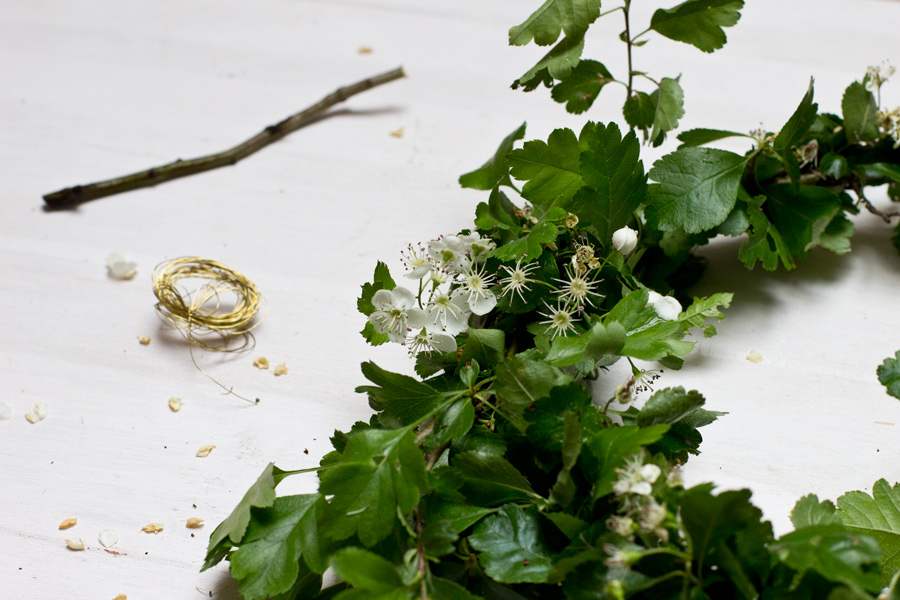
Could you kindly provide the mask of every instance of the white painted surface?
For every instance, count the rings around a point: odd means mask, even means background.
[[[386,368],[411,371],[402,348],[368,348],[357,334],[363,323],[354,299],[378,259],[395,262],[403,245],[467,227],[483,194],[459,189],[455,178],[487,159],[503,136],[527,119],[529,138],[545,137],[553,127],[584,123],[549,100],[544,90],[524,95],[507,87],[543,50],[506,47],[505,30],[523,19],[536,3],[301,0],[151,2],[8,0],[0,14],[0,200],[4,209],[0,229],[0,399],[13,409],[13,418],[0,424],[0,598],[167,598],[236,597],[224,566],[198,574],[208,536],[270,460],[290,469],[313,466],[328,448],[328,435],[369,414],[365,398],[354,393],[360,361],[374,359]],[[736,301],[715,339],[703,340],[683,371],[660,382],[692,386],[706,394],[710,408],[731,413],[704,431],[703,453],[684,470],[689,483],[712,479],[724,487],[748,486],[780,532],[788,528],[787,511],[807,491],[832,498],[849,489],[868,489],[876,478],[900,479],[900,403],[888,397],[874,379],[875,366],[900,347],[900,259],[888,244],[889,229],[863,214],[850,256],[816,252],[793,274],[744,271],[732,242],[709,247],[710,267],[703,291],[735,291]],[[885,57],[900,63],[900,2],[864,0],[754,0],[724,50],[710,57],[687,46],[657,39],[637,53],[638,65],[657,75],[683,75],[688,127],[776,128],[791,114],[813,74],[821,107],[837,113],[843,87]],[[161,260],[189,254],[214,258],[246,274],[263,290],[270,308],[253,353],[235,358],[199,353],[200,366],[239,393],[263,399],[258,407],[227,396],[195,369],[181,340],[159,329],[149,272]],[[356,97],[336,116],[313,125],[233,167],[84,205],[72,212],[43,213],[42,193],[223,149],[343,85],[403,64],[410,77]],[[105,258],[118,249],[140,265],[132,282],[107,278]],[[617,42],[593,39],[586,54],[621,72],[624,48]],[[619,115],[622,93],[611,89],[587,116],[602,121]],[[290,374],[277,378],[250,365],[256,355],[289,366]],[[119,532],[118,555],[106,553],[96,538],[105,528]],[[23,417],[38,401],[49,404],[49,417],[33,426]],[[288,479],[281,493],[314,490],[315,478]],[[900,104],[900,79],[884,87],[885,102]],[[67,551],[64,538],[83,537],[87,551]],[[77,527],[62,532],[56,527],[66,517],[78,517]],[[192,515],[207,520],[199,531],[184,528]],[[157,535],[140,532],[151,521],[166,525]],[[185,398],[180,413],[169,411],[170,396]],[[194,455],[205,444],[217,445],[208,458]],[[752,349],[763,355],[760,365],[744,360]],[[644,153],[647,165],[669,147]],[[141,333],[153,336],[149,347],[137,343]],[[615,36],[620,23],[600,27]]]

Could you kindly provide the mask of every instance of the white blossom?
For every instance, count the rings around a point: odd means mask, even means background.
[[[472,261],[476,261],[485,253],[497,247],[491,238],[482,238],[478,232],[475,232],[467,235],[458,236],[460,240],[464,245]]]
[[[415,306],[416,302],[415,296],[407,289],[399,287],[389,291],[382,289],[374,293],[372,300],[375,310],[368,319],[378,333],[387,333],[391,341],[402,344],[406,341],[408,328],[418,329],[424,326],[426,319],[425,311]]]
[[[572,316],[572,311],[565,305],[558,303],[555,308],[544,302],[550,313],[537,313],[547,318],[539,323],[548,325],[548,332],[551,332],[551,339],[554,339],[557,335],[561,335],[565,336],[569,331],[575,331],[574,322],[580,320]]]
[[[600,299],[604,297],[593,289],[598,282],[589,281],[575,268],[570,265],[566,269],[569,280],[554,279],[563,285],[557,293],[561,300],[572,303],[577,306],[582,306],[586,304],[593,306],[590,296],[592,295]]]
[[[869,66],[866,73],[867,77],[865,86],[867,90],[873,93],[877,93],[881,85],[886,81],[894,74],[895,70],[893,66],[883,62],[880,66]]]
[[[677,320],[682,311],[682,307],[678,301],[673,297],[669,296],[663,296],[652,290],[649,290],[647,306],[651,306],[659,317],[664,320],[672,321]]]
[[[411,333],[406,341],[410,356],[414,356],[420,352],[430,352],[436,350],[442,352],[455,352],[457,348],[457,344],[454,337],[446,333],[441,332],[431,333],[424,328],[417,333]]]
[[[640,531],[645,533],[654,531],[662,525],[666,518],[667,514],[665,507],[650,499],[651,500],[641,507],[638,517],[638,524]]]
[[[432,333],[445,332],[453,336],[468,330],[468,318],[466,314],[468,307],[465,298],[460,295],[452,296],[439,291],[434,296],[429,304],[425,307],[426,317],[425,328]]]
[[[637,232],[629,227],[625,226],[615,231],[612,237],[612,244],[616,250],[627,256],[633,252],[637,245],[638,241]]]
[[[513,294],[518,294],[523,303],[525,301],[522,290],[531,291],[527,284],[535,282],[530,277],[532,271],[536,269],[538,265],[534,262],[524,265],[521,264],[522,260],[521,257],[516,263],[515,268],[511,268],[504,265],[500,265],[510,276],[497,281],[503,286],[502,296],[509,292]]]
[[[477,315],[483,315],[488,313],[496,306],[497,300],[495,295],[489,288],[493,281],[493,275],[486,273],[483,266],[480,270],[477,268],[466,269],[461,275],[461,287],[457,289],[456,294],[464,296],[469,307],[472,312]]]
[[[112,252],[107,258],[107,266],[109,274],[113,279],[130,280],[135,276],[137,271],[137,264],[126,260],[125,256],[120,252]]]
[[[401,253],[403,264],[409,272],[405,274],[407,278],[421,280],[432,271],[432,264],[428,257],[424,248],[420,246],[416,248],[410,243],[407,250]]]
[[[635,494],[645,496],[651,495],[653,485],[661,474],[661,470],[656,464],[643,464],[643,456],[639,454],[627,460],[624,468],[615,468],[619,478],[613,485],[613,491],[617,495]]]
[[[458,236],[452,235],[442,236],[435,240],[428,242],[428,251],[429,255],[434,261],[440,267],[448,270],[455,274],[460,273],[468,269],[471,263],[468,254],[471,248],[462,240]]]
[[[608,529],[621,536],[626,538],[632,535],[634,531],[634,522],[630,517],[614,515],[607,520],[606,524]]]

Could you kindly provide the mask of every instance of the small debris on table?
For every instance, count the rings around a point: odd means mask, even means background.
[[[204,522],[204,519],[196,517],[192,517],[186,520],[186,527],[194,529],[202,527]]]
[[[125,594],[117,594],[117,596],[112,600],[127,600],[127,595]]]
[[[85,550],[85,546],[83,540],[80,538],[73,539],[66,539],[66,544],[69,549],[75,551],[81,551]]]
[[[168,400],[168,404],[172,412],[180,412],[183,403],[181,398],[172,397]]]
[[[61,530],[67,529],[72,527],[77,524],[77,518],[66,518],[60,523],[59,528]]]
[[[747,360],[754,363],[759,363],[763,361],[762,355],[756,350],[752,350],[746,357],[746,361]]]
[[[402,138],[404,135],[404,127],[401,127],[397,129],[390,132],[390,136],[397,138]]]
[[[205,445],[197,450],[196,455],[198,457],[207,457],[216,446],[214,445]]]
[[[0,421],[10,419],[12,416],[12,409],[7,404],[0,402]]]
[[[102,531],[101,531],[98,537],[99,542],[106,548],[108,548],[116,544],[119,540],[119,536],[117,532],[111,529],[107,529]]]
[[[275,376],[279,376],[284,375],[288,373],[288,369],[286,365],[286,364],[283,363],[277,366],[276,366],[274,370],[274,374]]]
[[[138,340],[141,345],[145,345],[145,346],[150,344],[151,340],[150,336],[146,335],[138,335]]]
[[[107,265],[109,276],[115,279],[124,280],[130,280],[137,274],[137,264],[126,260],[125,256],[120,252],[112,252],[107,258]]]
[[[154,523],[150,523],[144,526],[142,529],[143,532],[148,533],[157,534],[163,530],[164,525],[160,523]]]
[[[370,47],[366,46],[360,46],[358,50],[358,54],[371,54],[374,50]]]
[[[265,370],[269,368],[269,362],[267,358],[263,357],[257,357],[253,362],[253,366],[254,366],[260,369]]]
[[[25,416],[28,421],[33,424],[45,419],[48,414],[48,407],[46,403],[35,404],[33,411],[26,414]]]

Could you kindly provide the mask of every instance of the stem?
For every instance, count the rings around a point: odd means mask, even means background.
[[[598,16],[598,18],[605,16],[619,10],[624,10],[624,7],[620,6],[601,13]]]
[[[900,212],[894,211],[895,212],[885,213],[877,208],[865,197],[861,183],[856,177],[854,177],[850,186],[860,201],[870,213],[877,215],[887,224],[891,224],[891,218],[895,216],[900,216]]]
[[[187,160],[177,159],[173,162],[135,173],[85,185],[79,185],[47,194],[43,198],[48,208],[69,207],[83,202],[140,188],[149,187],[175,179],[234,164],[259,150],[320,118],[326,110],[346,100],[354,95],[406,76],[401,67],[338,89],[325,97],[317,103],[264,129],[253,137],[225,151]]]
[[[631,39],[631,43],[637,40],[641,37],[649,32],[653,28],[649,27],[648,28],[638,34]]]
[[[626,0],[623,8],[625,23],[625,31],[627,48],[628,70],[627,98],[631,97],[633,81],[632,56],[632,40],[630,34],[630,23],[629,18],[630,0]]]

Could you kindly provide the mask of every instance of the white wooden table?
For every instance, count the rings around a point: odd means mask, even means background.
[[[355,310],[356,295],[379,258],[399,270],[399,252],[406,244],[468,227],[482,194],[458,188],[457,175],[481,165],[505,135],[527,120],[528,139],[543,138],[555,127],[620,117],[621,91],[607,90],[586,118],[568,115],[543,92],[513,92],[508,84],[541,56],[543,48],[508,48],[505,33],[539,3],[463,0],[444,4],[411,0],[115,1],[8,0],[0,14],[0,201],[4,210],[0,226],[0,400],[14,409],[13,419],[0,422],[0,598],[169,599],[237,596],[224,564],[199,575],[209,532],[227,515],[269,460],[291,469],[313,466],[329,448],[328,435],[370,414],[365,398],[353,393],[363,359],[410,373],[403,348],[369,348],[357,334],[364,320]],[[745,272],[730,241],[704,250],[711,263],[702,291],[734,291],[737,296],[718,337],[702,341],[682,372],[667,374],[660,384],[691,386],[706,394],[709,408],[731,413],[704,431],[703,453],[684,469],[689,484],[711,479],[724,488],[747,486],[780,533],[789,529],[789,508],[805,492],[832,498],[849,489],[869,489],[876,478],[900,479],[900,402],[888,397],[874,377],[875,366],[900,347],[900,258],[889,245],[890,229],[863,214],[850,256],[815,251],[795,273]],[[753,0],[722,51],[709,57],[686,45],[659,39],[637,51],[638,64],[659,75],[681,75],[687,101],[683,128],[777,129],[796,107],[812,74],[821,108],[838,113],[843,88],[886,57],[900,63],[900,2],[870,0]],[[184,342],[159,326],[149,273],[160,260],[192,254],[221,261],[249,276],[265,294],[269,309],[251,355],[196,354],[201,367],[240,394],[263,399],[257,407],[227,395],[194,368]],[[351,99],[340,111],[231,168],[88,203],[72,211],[45,213],[42,193],[226,148],[339,87],[403,64],[410,77]],[[617,23],[598,26],[585,54],[623,70]],[[105,257],[117,249],[140,265],[134,281],[115,281],[106,276]],[[289,374],[277,378],[250,365],[256,355],[288,366]],[[314,491],[314,475],[286,480],[281,493]],[[50,406],[47,419],[32,426],[23,416],[39,401]],[[116,529],[121,541],[107,553],[96,538],[103,529]],[[886,103],[900,104],[900,76],[883,88]],[[64,539],[83,537],[87,551],[69,551]],[[184,528],[193,515],[207,520],[202,530]],[[159,535],[140,532],[151,521],[165,524]],[[645,165],[675,146],[644,152]],[[172,395],[185,399],[180,413],[167,408]],[[206,459],[194,455],[205,444],[217,445]],[[58,524],[74,516],[78,526],[61,532]],[[759,365],[744,359],[752,349],[763,354]],[[639,23],[655,7],[637,5]],[[888,202],[882,189],[871,196],[882,207]],[[149,347],[137,343],[141,333],[153,337]]]

